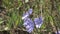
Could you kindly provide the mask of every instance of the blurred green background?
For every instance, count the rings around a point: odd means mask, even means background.
[[[23,20],[21,19],[24,12],[25,12],[31,8],[33,9],[33,15],[32,13],[33,17],[31,18],[36,18],[34,17],[41,15],[41,9],[42,11],[42,15],[44,18],[43,24],[42,24],[41,28],[38,29],[34,28],[34,32],[33,30],[32,34],[51,34],[51,33],[56,31],[59,30],[60,30],[60,0],[0,0],[0,8],[1,6],[0,11],[1,9],[0,18],[0,31],[8,30],[12,30],[17,29],[25,31],[25,29],[23,25]],[[42,6],[42,7],[41,8],[41,6]]]

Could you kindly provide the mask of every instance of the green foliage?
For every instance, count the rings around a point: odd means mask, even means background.
[[[33,33],[37,33],[37,34],[41,33],[42,30],[47,30],[45,31],[51,32],[53,28],[52,27],[56,28],[55,27],[56,25],[59,29],[60,27],[60,15],[59,17],[60,13],[60,1],[58,0],[54,1],[56,0],[51,1],[53,0],[30,0],[32,1],[25,0],[25,2],[21,0],[3,0],[3,2],[2,6],[5,7],[6,7],[7,13],[8,18],[9,17],[7,20],[6,28],[7,27],[10,29],[14,28],[18,28],[19,25],[22,29],[23,27],[23,20],[20,18],[22,18],[22,14],[30,8],[33,8],[33,18],[34,18],[41,15],[41,10],[42,10],[42,14],[44,18],[44,22],[40,29],[35,30],[37,29],[35,28]],[[0,20],[0,24],[4,22],[1,18]],[[20,7],[21,9],[19,9]],[[41,7],[42,5],[42,8]],[[21,8],[21,7],[22,7],[23,8]],[[55,7],[56,7],[56,8],[55,9]]]
[[[2,24],[4,22],[2,18],[0,18],[0,24]]]

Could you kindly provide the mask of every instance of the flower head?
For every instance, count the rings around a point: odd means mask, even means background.
[[[32,20],[30,18],[26,18],[25,20],[24,18],[24,24],[23,24],[27,31],[27,32],[31,33],[32,32],[34,28],[34,24]]]
[[[22,19],[24,19],[28,17],[29,15],[29,13],[27,12],[24,14],[23,15]]]
[[[31,8],[28,10],[28,13],[31,15],[33,11]]]
[[[43,22],[42,18],[40,17],[41,18],[36,18],[35,17],[34,22],[36,26],[36,28],[40,28]]]
[[[28,16],[32,14],[32,9],[30,9],[24,14],[23,15],[22,19],[25,19],[26,17],[30,17]]]

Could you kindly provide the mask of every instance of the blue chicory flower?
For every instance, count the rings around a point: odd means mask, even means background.
[[[42,17],[38,18],[34,18],[34,22],[36,26],[36,28],[40,28],[43,22]]]
[[[31,15],[33,11],[31,7],[28,11],[29,14]]]
[[[24,20],[24,24],[23,24],[27,31],[27,32],[31,33],[32,32],[34,28],[34,24],[32,20],[29,18],[25,18]]]
[[[23,15],[22,19],[24,19],[28,17],[29,15],[29,13],[27,12],[24,14]]]
[[[24,13],[22,19],[24,19],[30,15],[31,15],[33,11],[31,10],[33,9],[29,9],[25,14]]]

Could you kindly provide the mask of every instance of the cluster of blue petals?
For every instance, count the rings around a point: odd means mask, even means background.
[[[33,22],[32,19],[29,18],[29,17],[32,13],[33,12],[32,9],[30,9],[25,13],[24,13],[22,18],[24,21],[24,23],[23,24],[26,29],[27,32],[31,33],[32,32],[34,28],[34,23],[36,26],[36,28],[40,28],[43,22],[42,17],[36,18],[35,17]]]
[[[34,18],[34,22],[36,26],[36,28],[40,28],[43,22],[42,17],[38,18]]]
[[[34,28],[34,24],[32,20],[29,18],[25,18],[24,20],[24,24],[23,24],[27,31],[27,32],[31,33],[32,32]]]

